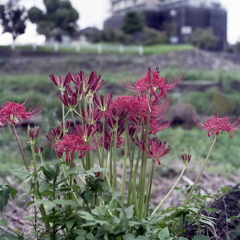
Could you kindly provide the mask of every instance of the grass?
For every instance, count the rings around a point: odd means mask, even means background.
[[[144,48],[143,53],[144,55],[157,54],[166,53],[174,51],[183,51],[193,49],[195,48],[192,45],[184,44],[173,45],[169,44],[163,44],[159,45],[147,46],[142,47]],[[107,44],[105,43],[101,45],[102,47],[102,53],[107,54],[116,54],[123,55],[123,53],[119,53],[119,45],[121,44],[115,45],[117,44]],[[81,46],[80,48],[80,52],[87,53],[96,53],[98,52],[97,48],[97,44],[92,46]],[[138,54],[138,47],[137,45],[135,46],[124,46],[124,54],[134,54]],[[65,46],[59,46],[59,52],[76,52],[76,47],[72,46],[69,47]],[[36,52],[37,51],[43,51],[54,52],[54,47],[52,46],[37,46]],[[16,50],[34,51],[32,45],[20,45],[15,47]],[[11,46],[0,46],[0,50],[3,49],[11,49]]]

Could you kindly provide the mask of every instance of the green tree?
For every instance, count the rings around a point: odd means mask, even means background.
[[[133,34],[142,30],[143,30],[144,24],[143,18],[136,12],[132,11],[127,13],[126,14],[124,18],[123,23],[123,24],[121,28],[122,29],[124,33],[133,35]]]
[[[209,27],[205,29],[201,28],[198,28],[191,34],[190,39],[190,43],[195,46],[202,49],[209,50],[214,49],[216,45],[217,41],[217,38],[214,36],[213,31],[211,27]]]
[[[47,10],[44,12],[38,8],[32,7],[28,12],[29,18],[31,22],[37,24],[37,32],[44,35],[48,37],[53,35],[57,41],[61,41],[62,33],[65,32],[71,36],[73,36],[76,31],[78,27],[77,23],[76,23],[79,18],[79,13],[72,6],[70,0],[43,0],[44,4]],[[52,31],[57,29],[59,31]]]
[[[26,20],[28,19],[27,12],[24,7],[18,6],[19,0],[9,0],[4,4],[0,4],[0,22],[3,28],[3,33],[9,32],[8,33],[12,34],[13,40],[14,41],[20,35],[24,33],[25,33],[26,25]]]

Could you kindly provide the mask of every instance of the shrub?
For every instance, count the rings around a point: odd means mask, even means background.
[[[195,46],[202,49],[207,50],[211,50],[215,48],[217,40],[213,33],[213,31],[211,27],[209,27],[205,29],[201,28],[198,28],[191,34],[190,39],[190,43]]]

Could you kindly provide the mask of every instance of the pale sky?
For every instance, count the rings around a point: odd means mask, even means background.
[[[103,21],[110,16],[110,0],[70,0],[73,6],[80,14],[80,18],[78,22],[81,29],[89,26],[93,26],[102,29],[103,27]],[[238,40],[240,40],[240,0],[220,0],[223,6],[227,9],[228,19],[228,29],[227,38],[230,43],[234,43]],[[36,26],[28,22],[25,34],[19,36],[16,41],[17,44],[35,43],[40,44],[44,42],[45,37],[41,36],[36,33]],[[42,0],[21,0],[21,3],[28,9],[34,6],[44,9],[44,4],[43,6]],[[12,36],[8,33],[0,35],[0,45],[12,44]],[[0,28],[0,34],[2,31],[0,26]]]

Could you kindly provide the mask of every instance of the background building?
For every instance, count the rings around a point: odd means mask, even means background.
[[[105,29],[120,29],[122,25],[125,14],[130,11],[136,11],[143,14],[147,26],[161,31],[170,31],[170,43],[188,43],[190,34],[198,28],[204,28],[211,27],[215,36],[217,39],[216,50],[222,50],[226,48],[227,42],[226,38],[227,34],[227,12],[218,1],[203,0],[111,0],[111,17],[105,21],[104,26]]]

